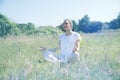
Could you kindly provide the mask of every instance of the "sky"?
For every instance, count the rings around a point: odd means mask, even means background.
[[[108,22],[113,19],[117,18],[118,14],[120,11],[120,0],[0,0],[0,13],[4,14],[6,16],[11,20],[17,23],[26,23],[31,22],[35,24],[37,26],[45,26],[47,25],[56,26],[62,23],[64,19],[68,18],[76,21],[77,22],[85,15],[87,14],[90,18],[91,21],[97,21]]]

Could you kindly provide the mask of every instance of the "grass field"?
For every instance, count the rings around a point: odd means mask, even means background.
[[[81,33],[82,39],[81,43],[80,44],[80,61],[75,63],[76,64],[70,64],[60,65],[58,62],[57,64],[53,63],[42,62],[43,58],[39,50],[39,47],[42,46],[50,48],[56,47],[58,42],[58,38],[54,36],[55,37],[49,36],[23,36],[13,37],[13,36],[6,38],[0,38],[0,80],[120,80],[120,31],[115,31],[117,32],[110,31],[112,32],[105,32],[97,33],[85,34]]]

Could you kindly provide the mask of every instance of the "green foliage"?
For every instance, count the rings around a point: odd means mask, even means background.
[[[109,30],[109,26],[107,22],[105,23],[103,23],[101,31],[108,30]]]
[[[101,31],[102,27],[103,24],[100,22],[92,22],[86,27],[88,27],[85,32],[96,32]]]
[[[43,26],[38,28],[37,28],[34,30],[27,32],[28,35],[32,35],[30,34],[37,35],[58,35],[63,32],[59,29],[51,26]]]
[[[111,29],[119,29],[120,27],[120,12],[117,18],[112,20],[109,22],[110,28]]]
[[[10,34],[14,35],[18,35],[19,33],[19,32],[18,28],[17,28],[15,23],[11,22],[7,17],[1,14],[0,15],[0,36],[3,37],[8,35],[12,35]]]
[[[57,28],[55,28],[51,26],[44,26],[37,28],[34,27],[36,26],[32,23],[30,23],[24,24],[26,23],[18,24],[14,23],[10,21],[7,17],[1,14],[0,15],[0,36],[3,37],[10,35],[26,34],[31,35],[31,34],[40,35],[44,34],[47,35],[57,35],[62,32],[62,31]]]
[[[120,11],[119,14],[117,18],[118,25],[117,25],[120,29]]]
[[[89,19],[88,15],[85,15],[80,21],[79,19],[78,31],[81,31],[86,32],[86,28],[87,30],[89,23],[90,25],[90,17]]]
[[[33,34],[37,35],[35,34],[40,35],[38,34],[43,35],[41,34],[49,35],[47,34],[52,35],[57,35],[62,32],[61,31],[61,30],[64,31],[63,26],[63,24],[58,25],[57,28],[53,28],[52,26],[43,26],[39,28],[35,27],[36,26],[32,23],[28,23],[26,24],[24,23],[18,24],[9,20],[9,18],[8,18],[2,14],[0,14],[0,37],[4,37],[10,35],[28,34],[29,35]],[[101,23],[103,22],[97,21],[90,21],[90,19],[88,15],[86,15],[81,19],[80,19],[78,23],[76,21],[72,20],[73,25],[73,29],[71,30],[75,31],[89,33],[98,32],[111,29],[120,29],[120,12],[117,18],[112,20],[109,22]]]
[[[88,33],[97,32],[102,30],[103,23],[99,21],[94,22],[96,21],[90,21],[90,17],[89,19],[88,15],[85,15],[80,21],[79,19],[78,31],[80,31]],[[104,26],[105,28],[105,25]]]
[[[32,30],[35,30],[35,27],[33,23],[30,23],[26,24],[17,24],[17,27],[20,29],[21,33],[25,33]]]
[[[83,32],[88,33],[98,32],[111,29],[119,29],[120,27],[120,13],[117,18],[112,20],[113,21],[103,23],[99,21],[90,21],[90,19],[88,15],[86,15],[81,19],[79,20],[78,24],[73,20],[72,19],[73,27],[73,31],[76,31],[81,32],[79,31]],[[63,24],[58,25],[60,26],[56,26],[63,31],[64,31],[63,26]]]
[[[73,20],[72,19],[73,26],[72,30],[75,31],[79,31],[77,30],[78,28],[78,24]]]

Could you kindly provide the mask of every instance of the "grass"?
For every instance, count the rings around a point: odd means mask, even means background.
[[[44,46],[50,48],[57,46],[58,40],[58,38],[54,36],[55,37],[49,36],[21,36],[13,37],[13,36],[6,38],[0,38],[0,80],[120,80],[120,31],[115,31],[117,32],[110,31],[112,32],[105,32],[97,33],[85,34],[81,33],[82,39],[81,43],[80,44],[80,61],[74,64],[60,65],[59,63],[57,64],[44,62],[40,62],[44,59],[43,58],[38,48],[41,46]]]

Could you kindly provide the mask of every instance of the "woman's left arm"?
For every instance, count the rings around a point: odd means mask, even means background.
[[[80,39],[78,39],[77,41],[76,39],[75,46],[73,52],[78,52],[79,51],[80,43]]]

